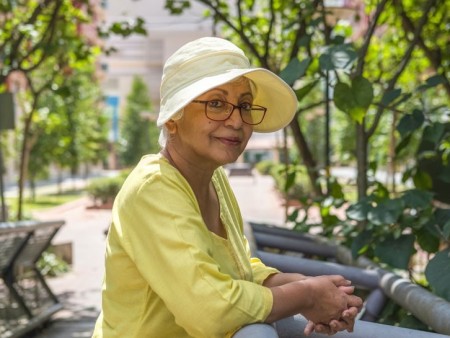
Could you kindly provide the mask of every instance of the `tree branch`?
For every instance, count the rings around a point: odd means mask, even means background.
[[[229,27],[239,35],[245,45],[249,48],[253,55],[257,58],[263,68],[269,68],[269,66],[264,58],[260,55],[258,51],[245,34],[242,26],[241,30],[237,27],[229,20],[225,14],[219,10],[218,6],[214,6],[210,1],[206,0],[197,0],[201,3],[213,10],[216,16],[222,21]]]
[[[439,50],[433,50],[428,47],[425,43],[423,39],[421,34],[419,34],[418,39],[418,43],[419,47],[423,50],[426,56],[432,65],[436,72],[438,72],[439,68],[442,64],[442,59]],[[393,0],[398,5],[400,9],[399,14],[402,20],[402,23],[405,30],[410,32],[414,32],[415,30],[414,24],[407,14],[403,7],[403,4],[397,0]],[[450,80],[446,77],[446,73],[442,71],[441,75],[444,79],[444,86],[446,90],[448,95],[450,95]]]
[[[384,92],[385,93],[393,90],[399,78],[405,69],[408,64],[410,60],[415,47],[418,43],[419,38],[422,30],[428,20],[428,16],[431,10],[436,3],[437,0],[430,0],[426,2],[426,5],[422,12],[423,14],[414,32],[414,36],[399,65],[397,70],[391,79],[389,80],[388,85]],[[384,111],[383,107],[379,106],[376,112],[374,120],[371,127],[369,129],[366,134],[366,139],[368,139],[372,136],[376,129],[378,125],[382,115]]]
[[[307,111],[322,105],[326,103],[325,99],[320,101],[316,102],[309,105],[301,108],[297,110],[296,117],[297,119],[299,116],[302,112]],[[332,99],[328,100],[330,102],[331,100]]]
[[[298,18],[300,19],[299,21],[299,25],[297,30],[295,33],[295,37],[291,52],[289,58],[291,60],[296,57],[297,57],[298,52],[300,49],[298,42],[303,36],[306,36],[306,29],[307,25],[305,19],[306,16],[302,15],[302,11],[298,11],[299,15]],[[312,4],[315,10],[318,7],[321,0],[314,0]],[[310,49],[309,47],[308,49],[309,53],[309,56],[311,56]]]
[[[275,16],[273,4],[273,0],[270,0],[269,9],[270,7],[270,15],[269,26],[264,43],[264,59],[268,59],[270,51],[270,36],[272,32],[275,20]]]
[[[362,76],[364,68],[366,54],[367,54],[371,39],[375,31],[379,18],[381,15],[388,0],[382,0],[377,6],[375,13],[370,23],[362,46],[359,51],[358,63],[357,63],[355,75],[358,76]]]

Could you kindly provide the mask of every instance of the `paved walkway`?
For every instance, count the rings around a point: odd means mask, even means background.
[[[39,333],[32,337],[37,338],[78,338],[91,337],[93,326],[100,310],[101,299],[100,292],[103,273],[103,261],[105,245],[103,231],[108,227],[111,217],[111,210],[90,209],[91,201],[86,197],[61,206],[35,214],[38,219],[47,220],[64,219],[66,223],[54,239],[54,243],[61,243],[72,242],[73,250],[73,265],[70,273],[65,274],[61,277],[48,279],[49,285],[64,305],[64,310],[56,314],[51,322]],[[267,176],[244,177],[237,176],[229,178],[241,207],[243,218],[250,221],[283,224],[285,211],[278,194],[274,191],[272,178]]]

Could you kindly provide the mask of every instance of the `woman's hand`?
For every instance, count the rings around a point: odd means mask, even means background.
[[[327,324],[320,323],[316,324],[309,320],[304,330],[304,335],[309,336],[312,332],[316,332],[322,334],[332,335],[338,332],[346,330],[349,332],[353,332],[355,321],[359,310],[355,307],[351,307],[343,312],[342,318],[338,320],[333,320]]]
[[[307,277],[303,275],[279,273],[268,277],[264,283],[265,286],[271,289],[273,296],[273,303],[272,310],[265,322],[271,323],[285,317],[299,313],[303,315],[307,320],[311,321],[305,329],[305,334],[309,334],[314,331],[322,333],[331,334],[344,330],[352,331],[356,316],[362,305],[362,300],[353,294],[354,290],[350,282],[343,277],[338,275],[311,277]]]
[[[339,319],[335,319],[331,320],[328,324],[320,323],[316,324],[309,320],[306,326],[304,332],[306,336],[310,335],[314,331],[318,333],[330,335],[334,334],[340,331],[346,330],[349,332],[353,332],[355,322],[357,314],[361,310],[363,302],[359,297],[353,295],[354,287],[350,286],[339,286],[338,288],[343,291],[347,294],[353,296],[348,299],[348,308],[343,311],[342,315]]]
[[[329,276],[324,276],[310,277],[303,281],[308,291],[309,301],[305,300],[309,306],[305,307],[301,313],[304,316],[315,323],[329,323],[333,320],[339,320],[341,317],[344,311],[348,309],[349,298],[354,296],[347,294],[345,289],[340,289],[340,287],[346,287],[350,286],[350,282],[341,276],[333,275]]]

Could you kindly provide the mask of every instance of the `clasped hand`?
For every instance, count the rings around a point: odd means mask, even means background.
[[[354,289],[350,282],[341,276],[335,275],[329,276],[321,276],[308,278],[312,285],[314,285],[314,289],[321,293],[321,301],[314,305],[311,310],[303,315],[309,320],[304,331],[305,335],[309,335],[314,331],[318,333],[331,335],[344,330],[352,333],[355,323],[356,317],[362,306],[362,299],[353,295]]]

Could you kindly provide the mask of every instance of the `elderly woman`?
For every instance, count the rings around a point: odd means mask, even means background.
[[[353,295],[349,282],[340,276],[305,277],[299,274],[287,274],[266,266],[259,259],[250,257],[249,247],[243,232],[243,222],[239,208],[222,166],[237,160],[244,150],[252,132],[272,132],[286,126],[295,115],[298,100],[290,87],[274,74],[262,68],[250,68],[249,61],[242,51],[233,44],[221,38],[202,38],[184,45],[167,60],[162,78],[160,111],[157,123],[162,129],[160,139],[161,153],[144,156],[125,182],[115,201],[112,222],[107,239],[106,270],[102,294],[102,311],[95,328],[94,337],[146,338],[231,337],[240,327],[253,323],[269,323],[300,313],[310,321],[305,330],[306,334],[316,331],[329,334],[342,330],[351,330],[362,299]]]

